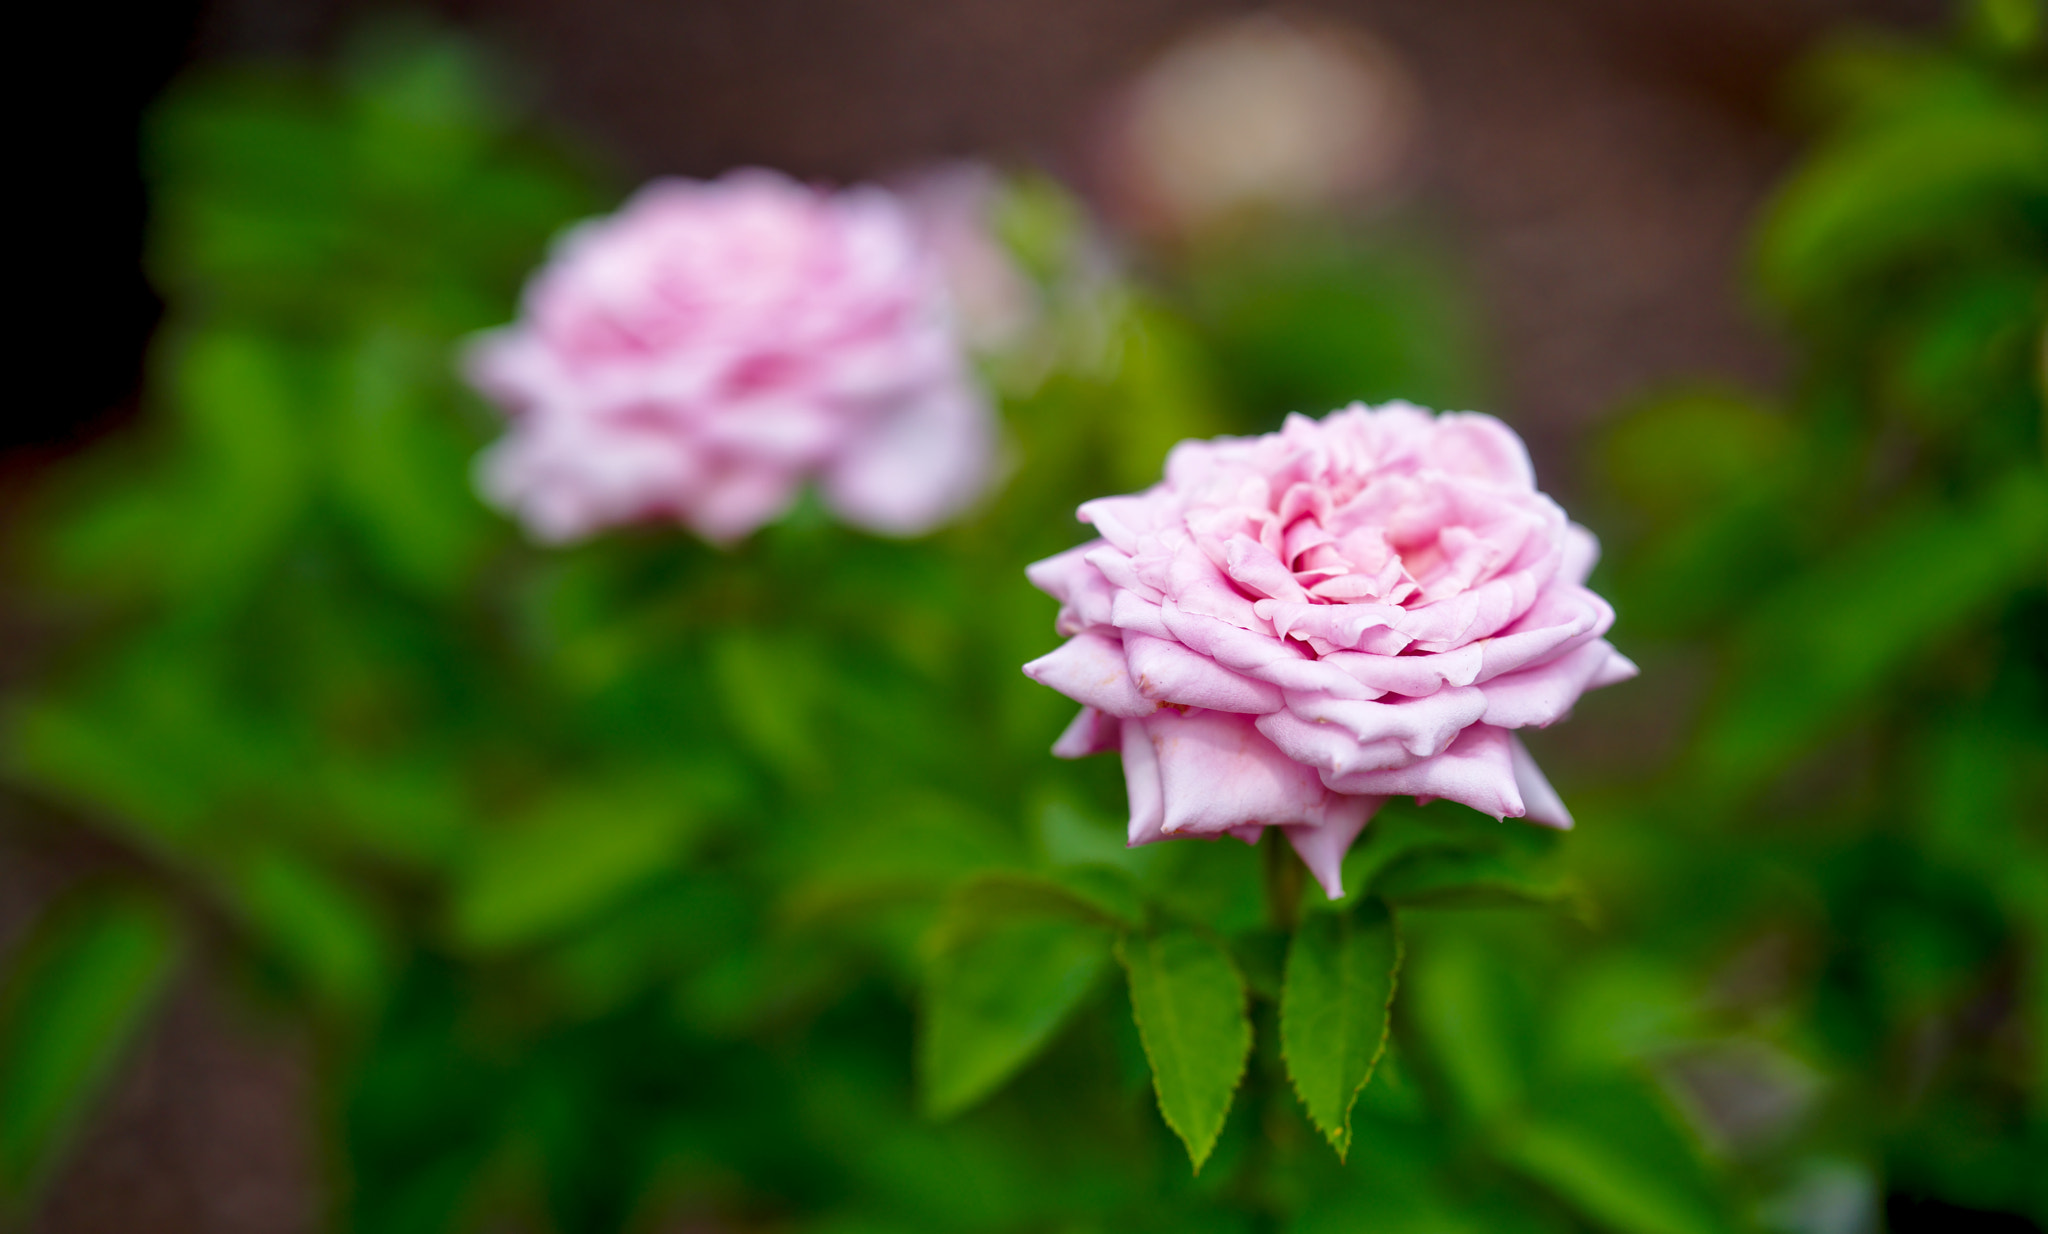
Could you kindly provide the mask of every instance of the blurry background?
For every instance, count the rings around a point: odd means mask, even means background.
[[[1818,35],[1846,21],[1931,27],[1945,10],[1938,0],[1681,0],[1649,6],[1617,0],[1465,0],[1452,4],[1386,1],[1305,7],[1358,23],[1390,44],[1420,88],[1422,139],[1414,145],[1413,190],[1448,231],[1478,293],[1498,373],[1496,401],[1531,440],[1546,481],[1568,492],[1572,454],[1559,444],[1645,380],[1704,370],[1769,383],[1780,367],[1733,278],[1744,225],[1793,147],[1785,129],[1784,72]],[[625,0],[568,5],[510,0],[429,6],[509,53],[546,109],[604,148],[628,175],[707,174],[750,161],[832,179],[871,176],[939,158],[972,155],[1033,162],[1085,186],[1104,187],[1090,157],[1095,132],[1116,91],[1152,55],[1205,20],[1261,7],[1189,0],[991,0],[934,6],[907,0],[774,0],[667,4]],[[151,300],[135,266],[143,206],[133,147],[137,111],[181,64],[256,55],[319,56],[374,4],[240,1],[137,6],[116,22],[42,9],[43,46],[66,64],[29,135],[53,187],[34,196],[53,312],[33,324],[85,380],[61,385],[8,427],[10,442],[54,443],[121,400],[136,376]]]
[[[1613,0],[1398,0],[1287,9],[1298,30],[1342,21],[1355,60],[1389,77],[1381,157],[1337,189],[1445,262],[1469,299],[1481,369],[1461,376],[1468,401],[1505,416],[1529,440],[1546,487],[1571,503],[1594,424],[1647,387],[1703,374],[1766,393],[1787,381],[1787,363],[1745,292],[1746,229],[1797,147],[1786,121],[1785,73],[1823,33],[1857,21],[1918,30],[1938,25],[1945,6],[1921,0],[1680,0],[1652,5]],[[619,181],[761,163],[829,179],[878,177],[969,154],[1047,170],[1089,195],[1125,233],[1124,260],[1164,268],[1192,224],[1172,216],[1171,189],[1128,183],[1146,103],[1135,76],[1177,40],[1250,6],[1170,0],[700,0],[696,2],[505,0],[434,8],[515,66],[514,89],[610,162]],[[236,1],[140,6],[125,14],[45,8],[25,45],[62,66],[25,127],[34,159],[30,337],[41,389],[9,412],[0,518],[18,484],[131,415],[145,347],[160,308],[138,265],[148,205],[137,168],[137,118],[176,71],[255,56],[325,59],[371,5]],[[276,1231],[314,1228],[326,1202],[311,1040],[218,994],[204,964],[190,967],[52,1187],[40,1228],[56,1231]],[[0,819],[0,952],[60,889],[128,857],[89,834]],[[1597,764],[1643,747],[1636,718],[1591,716],[1564,739]],[[0,692],[25,673],[46,639],[0,601]],[[1953,1213],[1919,1213],[1902,1198],[1892,1228],[1933,1228]]]

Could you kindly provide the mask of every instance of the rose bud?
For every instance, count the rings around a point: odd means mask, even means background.
[[[1630,678],[1638,670],[1602,638],[1614,619],[1610,606],[1584,586],[1598,543],[1537,488],[1523,442],[1496,418],[1470,413],[1437,415],[1401,402],[1374,409],[1356,405],[1318,421],[1292,414],[1279,432],[1257,437],[1183,441],[1168,454],[1164,482],[1141,493],[1090,500],[1078,512],[1102,537],[1029,567],[1029,580],[1061,602],[1056,629],[1069,640],[1024,671],[1084,705],[1053,751],[1066,757],[1121,750],[1130,804],[1129,843],[1228,833],[1254,843],[1267,826],[1279,826],[1331,898],[1341,897],[1340,860],[1380,804],[1391,796],[1454,800],[1491,815],[1569,828],[1572,819],[1513,731],[1562,719],[1584,691]]]
[[[763,170],[742,170],[710,182],[669,179],[649,183],[613,215],[573,227],[525,289],[520,321],[477,338],[466,357],[469,380],[509,413],[510,431],[479,460],[479,484],[488,499],[518,514],[537,538],[560,542],[626,522],[672,518],[717,543],[741,538],[784,511],[808,481],[844,521],[886,535],[914,535],[929,530],[973,501],[989,477],[995,424],[963,356],[939,261],[896,197],[875,186],[824,192]]]

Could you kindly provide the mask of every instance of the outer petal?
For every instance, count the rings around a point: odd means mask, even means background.
[[[1320,826],[1292,826],[1283,829],[1288,839],[1330,899],[1342,898],[1341,863],[1350,846],[1386,798],[1375,796],[1353,795],[1333,795],[1327,813],[1327,821]]]
[[[1071,602],[1075,591],[1100,579],[1099,571],[1085,561],[1087,554],[1102,545],[1102,540],[1092,540],[1031,564],[1025,568],[1026,576],[1033,586],[1065,604]]]
[[[1083,631],[1049,654],[1025,665],[1023,671],[1032,678],[1088,706],[1115,716],[1133,719],[1151,714],[1159,706],[1139,693],[1128,672],[1119,636]]]
[[[1553,586],[1540,596],[1529,612],[1502,632],[1478,644],[1483,660],[1476,681],[1482,682],[1552,658],[1606,632],[1613,625],[1614,611],[1601,597],[1580,587]]]
[[[1164,798],[1164,834],[1214,835],[1251,824],[1278,825],[1321,824],[1329,795],[1313,770],[1292,761],[1256,730],[1248,717],[1213,711],[1191,711],[1184,715],[1168,709],[1139,722],[1149,736],[1156,755]]]
[[[1533,490],[1535,481],[1533,467],[1521,439],[1499,419],[1482,413],[1449,413],[1434,418],[1433,430],[1424,437],[1426,453],[1431,464],[1453,474],[1481,478],[1503,486],[1523,490]]]
[[[1443,753],[1403,767],[1324,778],[1332,789],[1346,793],[1434,797],[1456,801],[1498,818],[1524,816],[1525,805],[1514,774],[1510,734],[1504,729],[1482,724],[1470,727]]]
[[[993,456],[994,421],[983,397],[962,374],[923,389],[852,443],[822,478],[824,497],[851,523],[889,536],[921,535],[969,505],[987,485]]]
[[[1103,543],[1097,539],[1026,567],[1026,578],[1036,587],[1060,601],[1062,606],[1056,624],[1059,634],[1070,636],[1084,629],[1112,625],[1112,608],[1121,592],[1087,561],[1087,555]]]
[[[1123,637],[1123,650],[1137,689],[1145,698],[1170,704],[1230,712],[1259,714],[1279,710],[1283,704],[1283,693],[1275,686],[1236,674],[1174,641],[1128,632]]]
[[[709,481],[688,504],[688,521],[700,535],[715,543],[727,543],[745,536],[783,512],[795,498],[800,477],[786,470],[752,466],[732,470]]]
[[[1057,757],[1076,759],[1118,748],[1120,743],[1120,720],[1095,708],[1084,706],[1052,746],[1052,753]]]
[[[1151,737],[1142,721],[1126,718],[1121,727],[1121,750],[1131,816],[1128,824],[1127,843],[1133,847],[1166,838],[1162,832],[1164,817],[1164,797],[1159,760]]]
[[[1510,746],[1514,776],[1526,806],[1525,818],[1531,822],[1562,829],[1571,829],[1573,821],[1567,809],[1519,738],[1510,736]]]
[[[1559,568],[1559,581],[1582,587],[1599,558],[1600,548],[1597,538],[1587,528],[1571,522],[1566,528],[1564,558]]]
[[[1507,728],[1544,727],[1564,717],[1616,654],[1605,641],[1596,639],[1541,665],[1493,679],[1480,688],[1485,698],[1484,723]]]

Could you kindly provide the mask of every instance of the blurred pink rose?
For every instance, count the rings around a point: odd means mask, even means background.
[[[1030,581],[1062,602],[1057,628],[1069,641],[1024,671],[1084,705],[1053,751],[1068,758],[1121,749],[1131,808],[1129,843],[1230,833],[1250,842],[1279,825],[1332,899],[1341,896],[1340,859],[1385,797],[1449,798],[1490,814],[1569,828],[1571,818],[1512,730],[1562,719],[1584,691],[1630,678],[1637,669],[1603,640],[1613,610],[1584,586],[1598,544],[1537,488],[1520,438],[1492,416],[1441,414],[1396,402],[1374,410],[1355,405],[1320,422],[1295,414],[1273,435],[1183,442],[1168,455],[1165,482],[1140,494],[1091,500],[1078,511],[1103,537],[1029,567]]]
[[[741,538],[786,509],[804,483],[816,480],[827,503],[849,523],[893,536],[923,533],[958,511],[980,492],[989,474],[994,421],[962,355],[939,264],[895,196],[875,187],[823,192],[768,171],[744,169],[711,182],[658,180],[641,189],[617,214],[572,228],[526,289],[521,321],[477,339],[467,359],[472,383],[508,410],[511,430],[480,459],[480,486],[491,500],[519,514],[537,537],[570,540],[609,525],[654,518],[678,519],[714,542]]]

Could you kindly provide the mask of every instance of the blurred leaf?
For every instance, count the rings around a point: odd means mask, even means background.
[[[1447,252],[1419,228],[1385,227],[1368,232],[1296,224],[1224,245],[1189,264],[1190,298],[1222,385],[1240,406],[1246,428],[1269,429],[1289,411],[1318,416],[1356,401],[1375,403],[1401,397],[1443,410],[1483,404],[1482,367],[1471,308],[1462,301]]]
[[[791,833],[787,869],[794,875],[781,906],[787,921],[811,922],[905,900],[935,901],[961,878],[985,870],[1014,866],[1021,856],[1012,834],[977,808],[956,798],[928,791],[900,791],[859,802],[830,802],[824,817]]]
[[[176,352],[174,397],[194,456],[175,550],[180,554],[173,580],[202,611],[218,609],[241,597],[240,590],[255,578],[263,556],[276,551],[308,496],[307,415],[292,359],[279,343],[252,333],[209,331],[186,336]]]
[[[453,887],[450,923],[455,939],[466,949],[493,950],[529,944],[579,921],[659,873],[677,857],[701,817],[685,780],[660,774],[649,777],[605,779],[560,788],[513,826],[485,838]]]
[[[430,593],[446,593],[465,583],[477,553],[495,522],[469,487],[468,470],[475,446],[448,411],[441,387],[453,382],[444,342],[386,329],[370,332],[348,353],[335,400],[331,465],[338,494],[386,569],[408,585]]]
[[[2048,108],[2000,99],[1989,84],[1961,70],[1939,67],[1893,77],[1876,98],[1857,100],[1884,120],[1850,127],[1811,158],[1778,194],[1762,229],[1758,251],[1763,286],[1784,303],[1806,307],[1820,297],[1849,295],[1872,271],[1897,261],[1900,254],[1969,240],[1981,225],[2003,226],[2017,218],[2012,206],[2048,194]]]
[[[2036,467],[2020,467],[1961,509],[1920,508],[1903,511],[1760,604],[1737,638],[1737,660],[1725,702],[1699,739],[1705,780],[1733,793],[1779,769],[1856,709],[1858,703],[1918,650],[1939,645],[1948,632],[2015,586],[2041,578],[2048,559],[2048,481]]]
[[[1110,958],[1115,935],[1098,916],[1051,889],[1043,896],[978,894],[995,888],[985,882],[969,885],[953,898],[929,941],[920,1058],[924,1105],[931,1117],[948,1118],[992,1092],[1040,1051],[1091,987]]]
[[[1687,1143],[1646,1094],[1623,1080],[1600,1087],[1579,1089],[1541,1103],[1541,1112],[1497,1128],[1493,1150],[1503,1159],[1552,1190],[1602,1226],[1626,1234],[1721,1234],[1731,1227],[1714,1202],[1710,1182]]]
[[[772,639],[759,631],[735,630],[723,634],[713,648],[713,667],[725,714],[755,753],[800,782],[818,777],[823,753],[818,727],[818,692],[825,688],[828,670],[803,636],[787,630]]]
[[[1125,933],[1116,944],[1117,956],[1127,972],[1135,1020],[1151,1067],[1162,1116],[1186,1145],[1196,1173],[1214,1150],[1249,1055],[1252,1037],[1244,984],[1227,952],[1203,936],[1185,928],[1166,926]]]
[[[1440,1068],[1463,1108],[1484,1119],[1521,1107],[1529,1082],[1528,1040],[1520,1028],[1533,1018],[1533,1009],[1525,1005],[1508,955],[1498,954],[1488,941],[1428,919],[1427,913],[1404,914],[1403,1003],[1419,1029],[1430,1059]]]
[[[1359,1092],[1368,1084],[1386,1045],[1401,953],[1396,921],[1382,900],[1366,898],[1342,913],[1310,913],[1301,922],[1288,949],[1280,1007],[1282,1051],[1292,1083],[1314,1122],[1343,1159],[1351,1144],[1351,1110]]]
[[[1638,508],[1665,516],[1703,507],[1729,493],[1751,487],[1783,461],[1793,443],[1793,429],[1783,417],[1767,411],[1737,392],[1710,387],[1673,392],[1625,415],[1607,435],[1601,446],[1605,468],[1616,491]]]
[[[180,940],[175,922],[157,902],[127,893],[80,899],[50,911],[12,963],[0,1001],[0,1151],[0,1210],[23,1207],[104,1087],[171,976]]]
[[[261,944],[278,956],[325,1002],[354,1014],[368,1010],[380,995],[392,965],[380,923],[360,896],[322,867],[295,855],[274,849],[245,860],[233,874],[229,896]]]
[[[1183,439],[1212,436],[1222,427],[1210,383],[1204,351],[1181,323],[1159,309],[1141,305],[1128,314],[1119,340],[1122,360],[1118,380],[1118,413],[1100,427],[1114,439],[1112,482],[1122,490],[1139,490],[1158,481],[1169,448]]]
[[[105,810],[173,840],[187,837],[202,822],[212,801],[204,772],[184,760],[158,758],[150,747],[79,699],[52,699],[23,703],[10,719],[7,771],[12,778],[34,784],[74,807]]]
[[[1509,904],[1553,904],[1572,899],[1576,889],[1566,877],[1538,869],[1532,860],[1500,851],[1433,849],[1407,854],[1394,862],[1372,882],[1371,891],[1396,906],[1481,907]]]

